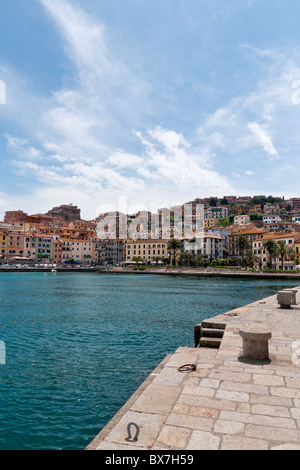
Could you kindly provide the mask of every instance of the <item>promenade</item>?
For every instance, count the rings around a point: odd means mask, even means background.
[[[212,327],[219,327],[224,330],[219,349],[206,347],[189,348],[179,347],[175,353],[167,356],[164,360],[152,373],[125,405],[90,444],[86,450],[276,450],[300,450],[300,286],[297,290],[297,304],[290,309],[281,309],[278,304],[276,295],[214,317],[207,319]],[[255,361],[243,358],[243,340],[239,333],[239,329],[246,329],[255,326],[267,328],[273,333],[269,343],[269,361]],[[127,425],[132,422],[136,423],[140,430],[137,442],[127,441]],[[196,364],[196,370],[181,372],[177,369],[186,364]]]

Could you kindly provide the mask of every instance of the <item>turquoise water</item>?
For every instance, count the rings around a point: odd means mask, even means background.
[[[101,430],[164,357],[181,346],[193,346],[193,327],[202,320],[274,294],[281,288],[298,285],[299,281],[218,279],[157,276],[103,275],[93,274],[64,274],[6,273],[0,275],[0,340],[6,344],[6,364],[0,366],[0,450],[53,449],[84,449]]]

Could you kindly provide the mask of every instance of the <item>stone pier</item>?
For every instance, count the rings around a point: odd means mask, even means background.
[[[218,348],[201,347],[193,348],[180,348],[173,354],[166,357],[113,419],[100,433],[87,448],[87,450],[246,450],[300,450],[300,286],[296,294],[296,304],[284,311],[278,303],[276,295],[212,318],[209,320],[225,330]],[[271,331],[268,347],[269,361],[252,360],[243,356],[243,339],[239,333],[253,328]],[[127,441],[127,425],[132,422],[136,423],[140,430],[137,441]],[[197,367],[187,367],[182,371],[178,371],[180,367],[189,364]]]

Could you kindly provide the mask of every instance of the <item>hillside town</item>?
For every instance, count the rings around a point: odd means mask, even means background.
[[[285,199],[284,197],[262,196],[224,196],[223,198],[213,197],[196,199],[180,206],[160,209],[154,214],[144,211],[137,214],[123,214],[119,212],[112,212],[101,214],[93,220],[82,220],[80,208],[73,205],[64,205],[51,209],[47,213],[30,215],[22,210],[5,211],[4,219],[0,224],[0,258],[1,268],[10,267],[94,267],[131,266],[142,269],[146,266],[160,266],[165,265],[180,266],[247,267],[252,269],[279,270],[297,270],[300,263],[300,198]]]

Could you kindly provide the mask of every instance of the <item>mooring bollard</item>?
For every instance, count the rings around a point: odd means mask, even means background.
[[[282,309],[290,309],[292,305],[296,305],[296,296],[297,290],[295,290],[289,289],[291,290],[285,289],[287,290],[278,291],[277,295],[277,299],[278,303]]]
[[[260,327],[251,327],[246,329],[240,329],[239,332],[240,335],[243,339],[243,358],[247,359],[262,360],[269,360],[269,349],[268,340],[272,337],[271,331],[266,328]]]

